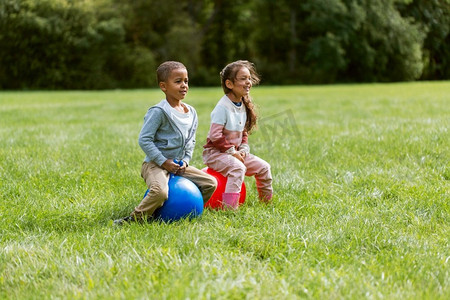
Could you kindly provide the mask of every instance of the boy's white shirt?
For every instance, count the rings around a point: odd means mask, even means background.
[[[163,105],[165,109],[166,109],[170,112],[170,116],[171,118],[182,133],[185,139],[188,137],[189,131],[191,127],[193,118],[191,110],[185,105],[184,106],[188,111],[187,113],[183,113],[178,111],[171,106],[166,100]]]

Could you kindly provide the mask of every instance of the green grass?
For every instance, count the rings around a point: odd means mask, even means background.
[[[261,116],[260,129],[250,137],[251,150],[272,165],[275,194],[273,203],[267,206],[257,202],[254,178],[246,178],[247,200],[237,212],[205,211],[201,218],[169,224],[154,223],[113,228],[112,220],[127,214],[138,204],[146,188],[140,176],[140,167],[143,157],[137,139],[146,110],[164,96],[157,90],[82,92],[0,92],[0,299],[7,299],[271,299],[323,298],[376,299],[448,299],[450,295],[450,239],[449,168],[450,82],[295,87],[256,87],[252,92]],[[201,152],[209,126],[209,114],[221,95],[221,90],[192,87],[186,101],[196,107],[200,121],[193,164],[202,169]]]

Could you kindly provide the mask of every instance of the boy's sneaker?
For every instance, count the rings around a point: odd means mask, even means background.
[[[129,216],[119,219],[114,220],[114,225],[119,226],[121,226],[125,224],[129,224],[134,222],[141,223],[139,224],[144,223],[152,221],[153,218],[149,217],[150,218],[144,217],[145,218],[133,216],[129,215],[131,216]]]
[[[114,220],[114,225],[119,226],[123,226],[121,225],[127,224],[138,221],[134,216],[128,216],[126,217]]]

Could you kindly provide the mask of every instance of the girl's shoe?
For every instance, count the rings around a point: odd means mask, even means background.
[[[238,208],[239,204],[240,193],[223,193],[222,195],[222,199],[223,209],[226,210],[235,210]]]

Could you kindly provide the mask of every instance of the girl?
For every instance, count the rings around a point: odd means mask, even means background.
[[[255,176],[259,199],[264,202],[269,202],[272,197],[272,178],[269,163],[250,153],[250,148],[248,144],[248,134],[256,127],[257,116],[249,92],[253,84],[258,84],[260,80],[253,64],[247,61],[240,60],[229,64],[220,72],[221,84],[225,94],[217,104],[211,114],[211,124],[203,154],[204,163],[210,168],[217,171],[227,178],[227,183],[222,198],[223,208],[228,209],[237,209],[239,203],[240,191],[244,176]]]

